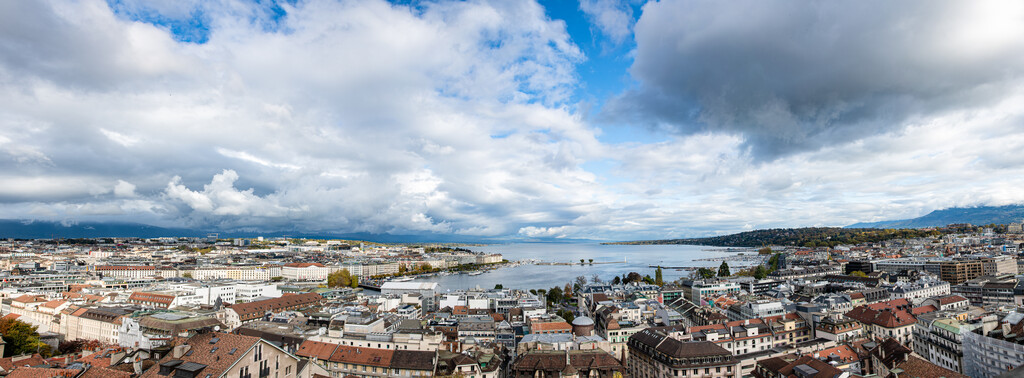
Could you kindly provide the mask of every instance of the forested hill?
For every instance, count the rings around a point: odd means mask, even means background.
[[[698,238],[617,242],[604,244],[649,245],[677,244],[719,246],[726,247],[759,247],[767,245],[818,247],[816,246],[834,246],[844,244],[856,244],[906,238],[935,237],[955,230],[945,229],[934,230],[900,229],[853,228],[822,227],[794,228],[757,230],[728,235]]]
[[[977,225],[998,224],[1005,224],[1019,222],[1024,218],[1024,205],[1009,205],[1005,206],[984,206],[957,208],[951,208],[933,211],[926,215],[912,219],[857,223],[847,227],[853,228],[910,228],[939,227],[951,224],[965,223]]]

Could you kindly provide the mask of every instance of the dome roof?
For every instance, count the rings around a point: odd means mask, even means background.
[[[574,326],[591,326],[595,324],[593,320],[590,318],[586,316],[579,316],[581,317],[576,317],[572,322],[573,327]]]

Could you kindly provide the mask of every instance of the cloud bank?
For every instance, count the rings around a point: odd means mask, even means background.
[[[572,99],[581,86],[575,68],[586,60],[562,21],[549,19],[544,8],[531,1],[425,2],[407,6],[372,0],[315,0],[271,7],[246,2],[118,2],[53,0],[0,2],[0,218],[133,221],[164,226],[236,230],[464,235],[468,238],[572,238],[629,239],[695,236],[766,227],[832,225],[914,216],[945,206],[1023,202],[1024,150],[1021,9],[1015,4],[981,2],[844,2],[828,3],[664,1],[646,4],[638,16],[620,2],[586,1],[579,5],[591,23],[612,42],[636,38],[632,75],[638,83],[605,104],[597,120]],[[615,141],[602,119],[623,124],[635,141]]]

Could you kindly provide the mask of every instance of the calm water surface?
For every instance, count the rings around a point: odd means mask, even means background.
[[[616,262],[612,264],[576,265],[536,265],[530,264],[499,269],[475,276],[459,275],[432,277],[413,280],[417,282],[439,282],[442,291],[473,288],[478,286],[482,288],[492,288],[499,283],[508,288],[531,289],[549,288],[557,285],[561,286],[581,275],[589,278],[596,274],[606,281],[633,271],[654,277],[655,268],[648,268],[652,265],[671,266],[704,266],[717,268],[722,261],[693,261],[697,259],[722,258],[735,255],[739,252],[726,252],[724,248],[701,246],[677,245],[619,245],[548,243],[521,243],[472,247],[467,248],[475,251],[503,254],[504,258],[511,261],[533,259],[549,262],[574,262],[578,264],[580,259],[592,259],[596,262]],[[663,268],[663,277],[668,282],[684,276],[689,276],[689,272]],[[740,267],[747,263],[739,261],[729,261],[730,267]],[[745,254],[757,254],[752,249]]]

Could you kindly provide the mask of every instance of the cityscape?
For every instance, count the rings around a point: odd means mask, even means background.
[[[489,378],[1024,378],[1024,9],[1024,2],[989,0],[816,1],[772,0],[0,0],[0,378],[333,378],[410,377]]]

